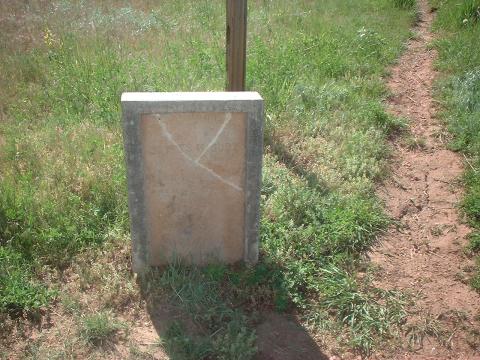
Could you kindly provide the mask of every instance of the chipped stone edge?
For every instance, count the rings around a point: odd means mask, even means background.
[[[141,132],[140,121],[142,115],[165,113],[210,112],[241,112],[247,114],[246,139],[245,205],[245,225],[244,262],[251,264],[258,262],[259,243],[258,239],[259,223],[259,209],[263,152],[263,125],[264,109],[263,100],[257,92],[228,92],[186,93],[123,93],[121,99],[125,158],[127,169],[128,197],[131,225],[132,251],[132,263],[133,271],[137,273],[145,272],[149,268],[148,245],[147,241],[149,237],[147,231],[145,201],[143,188],[144,182],[143,145],[141,141]]]

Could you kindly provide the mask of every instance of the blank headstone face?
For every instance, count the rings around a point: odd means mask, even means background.
[[[179,259],[186,263],[203,264],[220,261],[230,263],[242,260],[253,262],[258,258],[258,208],[261,166],[262,140],[263,102],[257,93],[147,93],[131,93],[122,96],[129,189],[129,201],[132,229],[134,271],[141,271],[148,265],[163,265]]]
[[[245,113],[213,113],[181,113],[146,115],[141,118],[142,136],[144,147],[145,198],[147,221],[150,225],[149,253],[161,263],[163,256],[187,258],[191,255],[202,261],[212,256],[231,262],[243,259],[245,170]]]

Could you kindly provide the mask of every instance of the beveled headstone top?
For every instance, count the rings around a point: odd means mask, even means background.
[[[201,93],[124,93],[121,98],[124,124],[124,136],[128,181],[134,271],[142,272],[149,266],[159,266],[179,260],[185,263],[202,264],[213,262],[233,263],[242,260],[251,263],[258,260],[258,238],[259,206],[263,135],[263,100],[257,92],[207,92]]]

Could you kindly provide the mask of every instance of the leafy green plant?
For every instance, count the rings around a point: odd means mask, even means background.
[[[47,288],[47,287],[36,280],[31,267],[20,253],[6,247],[0,246],[0,312],[6,312],[13,316],[20,316],[26,313],[34,313],[47,306],[55,298],[56,292]]]

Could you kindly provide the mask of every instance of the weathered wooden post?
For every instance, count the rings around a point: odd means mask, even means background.
[[[226,0],[226,54],[227,76],[227,91],[245,91],[246,62],[246,40],[247,18],[247,0]]]

